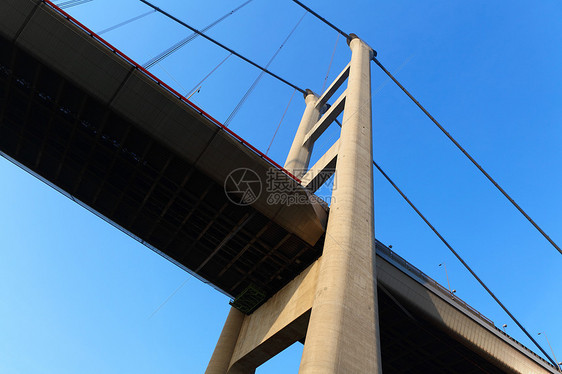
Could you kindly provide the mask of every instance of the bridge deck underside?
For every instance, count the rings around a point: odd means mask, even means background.
[[[130,122],[123,118],[54,71],[8,41],[0,37],[0,151],[107,219],[115,223],[179,265],[234,298],[251,283],[271,296],[315,260],[321,253],[321,240],[313,247],[250,207],[233,204],[225,195],[223,187]]]
[[[487,373],[494,374],[507,372],[498,368],[480,355],[442,331],[438,327],[433,325],[418,314],[399,305],[380,288],[378,293],[382,364],[384,373],[418,373],[422,374],[431,373]]]

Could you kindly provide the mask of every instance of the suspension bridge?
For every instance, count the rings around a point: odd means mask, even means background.
[[[0,111],[0,151],[3,156],[209,285],[232,298],[232,308],[208,368],[207,373],[249,373],[297,341],[305,345],[301,367],[302,373],[356,372],[551,373],[560,371],[559,366],[481,279],[372,158],[370,65],[378,65],[552,246],[555,251],[561,252],[557,244],[381,63],[368,43],[342,30],[299,1],[294,2],[338,32],[351,48],[352,60],[320,95],[294,84],[272,71],[269,63],[262,66],[206,34],[209,29],[248,4],[248,0],[201,31],[145,0],[148,11],[96,34],[64,10],[93,0],[63,1],[10,0],[0,5],[2,107]],[[493,322],[373,237],[373,164],[535,345],[544,358],[503,332]],[[227,50],[229,55],[188,93],[193,93],[227,58],[239,58],[262,72],[223,124],[147,70],[199,36]],[[280,165],[227,127],[263,75],[268,75],[304,95],[307,105],[285,164]],[[141,66],[99,35],[156,12],[194,32]],[[329,126],[341,126],[341,138],[313,165],[308,165],[314,143]],[[313,196],[315,191],[337,172],[338,183],[331,206]],[[285,198],[299,203],[278,199],[280,185]],[[298,23],[280,47],[278,53],[296,28]]]

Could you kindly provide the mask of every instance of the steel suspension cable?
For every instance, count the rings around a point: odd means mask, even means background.
[[[347,40],[351,39],[350,35],[349,35],[331,23],[314,11],[299,1],[297,0],[292,0],[293,2],[297,4],[308,12],[310,13],[330,27],[346,38]]]
[[[129,19],[120,23],[105,29],[97,33],[99,35],[112,31],[144,17],[151,14],[156,13],[156,10],[152,10],[137,16]]]
[[[338,32],[337,36],[333,51],[331,57],[327,72],[325,77],[321,92],[321,94],[323,94],[326,86],[329,75],[333,61],[337,47],[339,39],[340,34]]]
[[[280,81],[304,94],[307,91],[289,82],[278,75],[270,71],[254,62],[214,39],[208,36],[202,32],[195,28],[182,21],[176,17],[165,11],[157,7],[151,3],[146,0],[138,0],[146,5],[154,9],[165,16],[173,20],[179,24],[189,29],[198,34],[209,41],[233,54],[246,62],[259,69]]]
[[[238,112],[249,96],[253,91],[259,82],[262,78],[265,72],[263,70],[257,77],[252,84],[245,94],[231,113],[224,123],[227,128],[234,117]],[[308,12],[305,12],[284,40],[265,66],[265,69],[267,69],[275,59],[281,50],[296,30]]]
[[[160,68],[175,82],[178,86],[179,87],[185,92],[187,91],[179,81],[162,65],[159,65]]]
[[[437,236],[443,243],[462,264],[479,283],[496,302],[525,334],[555,367],[557,367],[556,363],[545,351],[506,307],[495,295],[477,275],[472,269],[436,229],[403,192],[390,178],[374,160],[373,164],[377,169],[418,215]]]
[[[479,170],[509,201],[543,236],[560,254],[562,254],[562,250],[541,228],[511,197],[484,169],[449,133],[410,93],[380,62],[375,56],[373,60],[385,73],[422,111],[449,139]]]
[[[424,113],[454,144],[481,172],[509,201],[542,235],[560,254],[562,254],[562,250],[546,233],[514,200],[483,168],[444,128],[409,92],[380,62],[375,56],[373,60],[395,84],[397,84],[400,88]],[[297,0],[292,0],[332,28],[337,31],[342,35],[346,36],[350,40],[350,36],[316,13]]]
[[[273,143],[275,138],[289,108],[294,96],[296,92],[296,90],[293,90],[293,92],[285,110],[276,129],[268,147],[265,153],[267,155]]]
[[[185,46],[200,35],[195,32],[178,42],[148,61],[143,65],[144,68],[149,69],[161,61]],[[201,32],[206,32],[248,4],[254,0],[248,0],[220,18],[210,24],[201,30]]]
[[[481,172],[509,201],[542,235],[560,254],[562,254],[562,250],[546,233],[511,197],[483,168],[442,126],[406,89],[380,62],[376,57],[373,57],[373,61],[383,70],[392,81],[400,87],[400,88],[426,115],[454,144]],[[349,35],[345,33],[328,21],[297,0],[292,0],[332,28],[349,39]]]
[[[70,8],[75,6],[79,5],[93,1],[94,0],[69,0],[58,4],[57,5],[59,8],[64,9]]]
[[[419,210],[394,182],[390,178],[373,159],[373,164],[377,169],[392,186],[420,217],[427,225],[438,237],[453,254],[488,293],[496,302],[508,315],[525,334],[538,348],[556,368],[557,366],[555,362],[544,350],[505,306],[485,284],[462,258]],[[336,120],[337,124],[342,128],[342,124]]]
[[[187,93],[186,92],[186,96],[190,95],[202,85],[205,81],[207,79],[224,63],[232,56],[232,53],[230,53],[218,64],[202,79]]]

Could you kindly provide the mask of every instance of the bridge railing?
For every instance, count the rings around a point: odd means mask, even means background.
[[[479,312],[464,301],[452,293],[447,289],[410,263],[387,247],[381,244],[380,246],[377,246],[377,251],[382,252],[388,257],[415,275],[426,283],[438,289],[443,294],[454,300],[463,307],[495,328],[494,322]]]
[[[499,328],[495,326],[494,326],[497,331],[516,344],[530,353],[535,357],[540,360],[545,364],[553,368],[558,371],[558,368],[548,361],[546,360],[541,356],[536,353],[532,350],[527,347],[520,342],[509,335]]]
[[[410,263],[387,247],[379,242],[376,248],[378,253],[382,252],[384,256],[399,264],[410,272],[414,274],[423,281],[438,289],[441,293],[449,297],[462,306],[481,319],[486,322],[501,334],[532,355],[548,366],[557,369],[556,367],[539,355],[503,331],[494,324],[494,322],[479,312],[464,301],[452,293],[447,289]]]

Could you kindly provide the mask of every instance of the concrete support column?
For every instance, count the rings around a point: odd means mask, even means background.
[[[365,373],[381,373],[380,342],[378,326],[378,308],[376,290],[373,195],[371,94],[370,83],[370,63],[373,53],[372,49],[355,36],[349,43],[352,54],[336,170],[336,180],[333,192],[324,248],[320,263],[318,282],[299,372],[304,374]]]
[[[231,360],[245,315],[235,308],[231,308],[216,346],[206,370],[204,374],[227,374]]]
[[[318,98],[311,90],[306,90],[305,98],[306,108],[298,128],[288,155],[284,168],[298,178],[302,178],[305,174],[308,168],[311,153],[313,146],[312,142],[303,143],[306,135],[318,120],[320,117],[320,111],[316,106]]]

